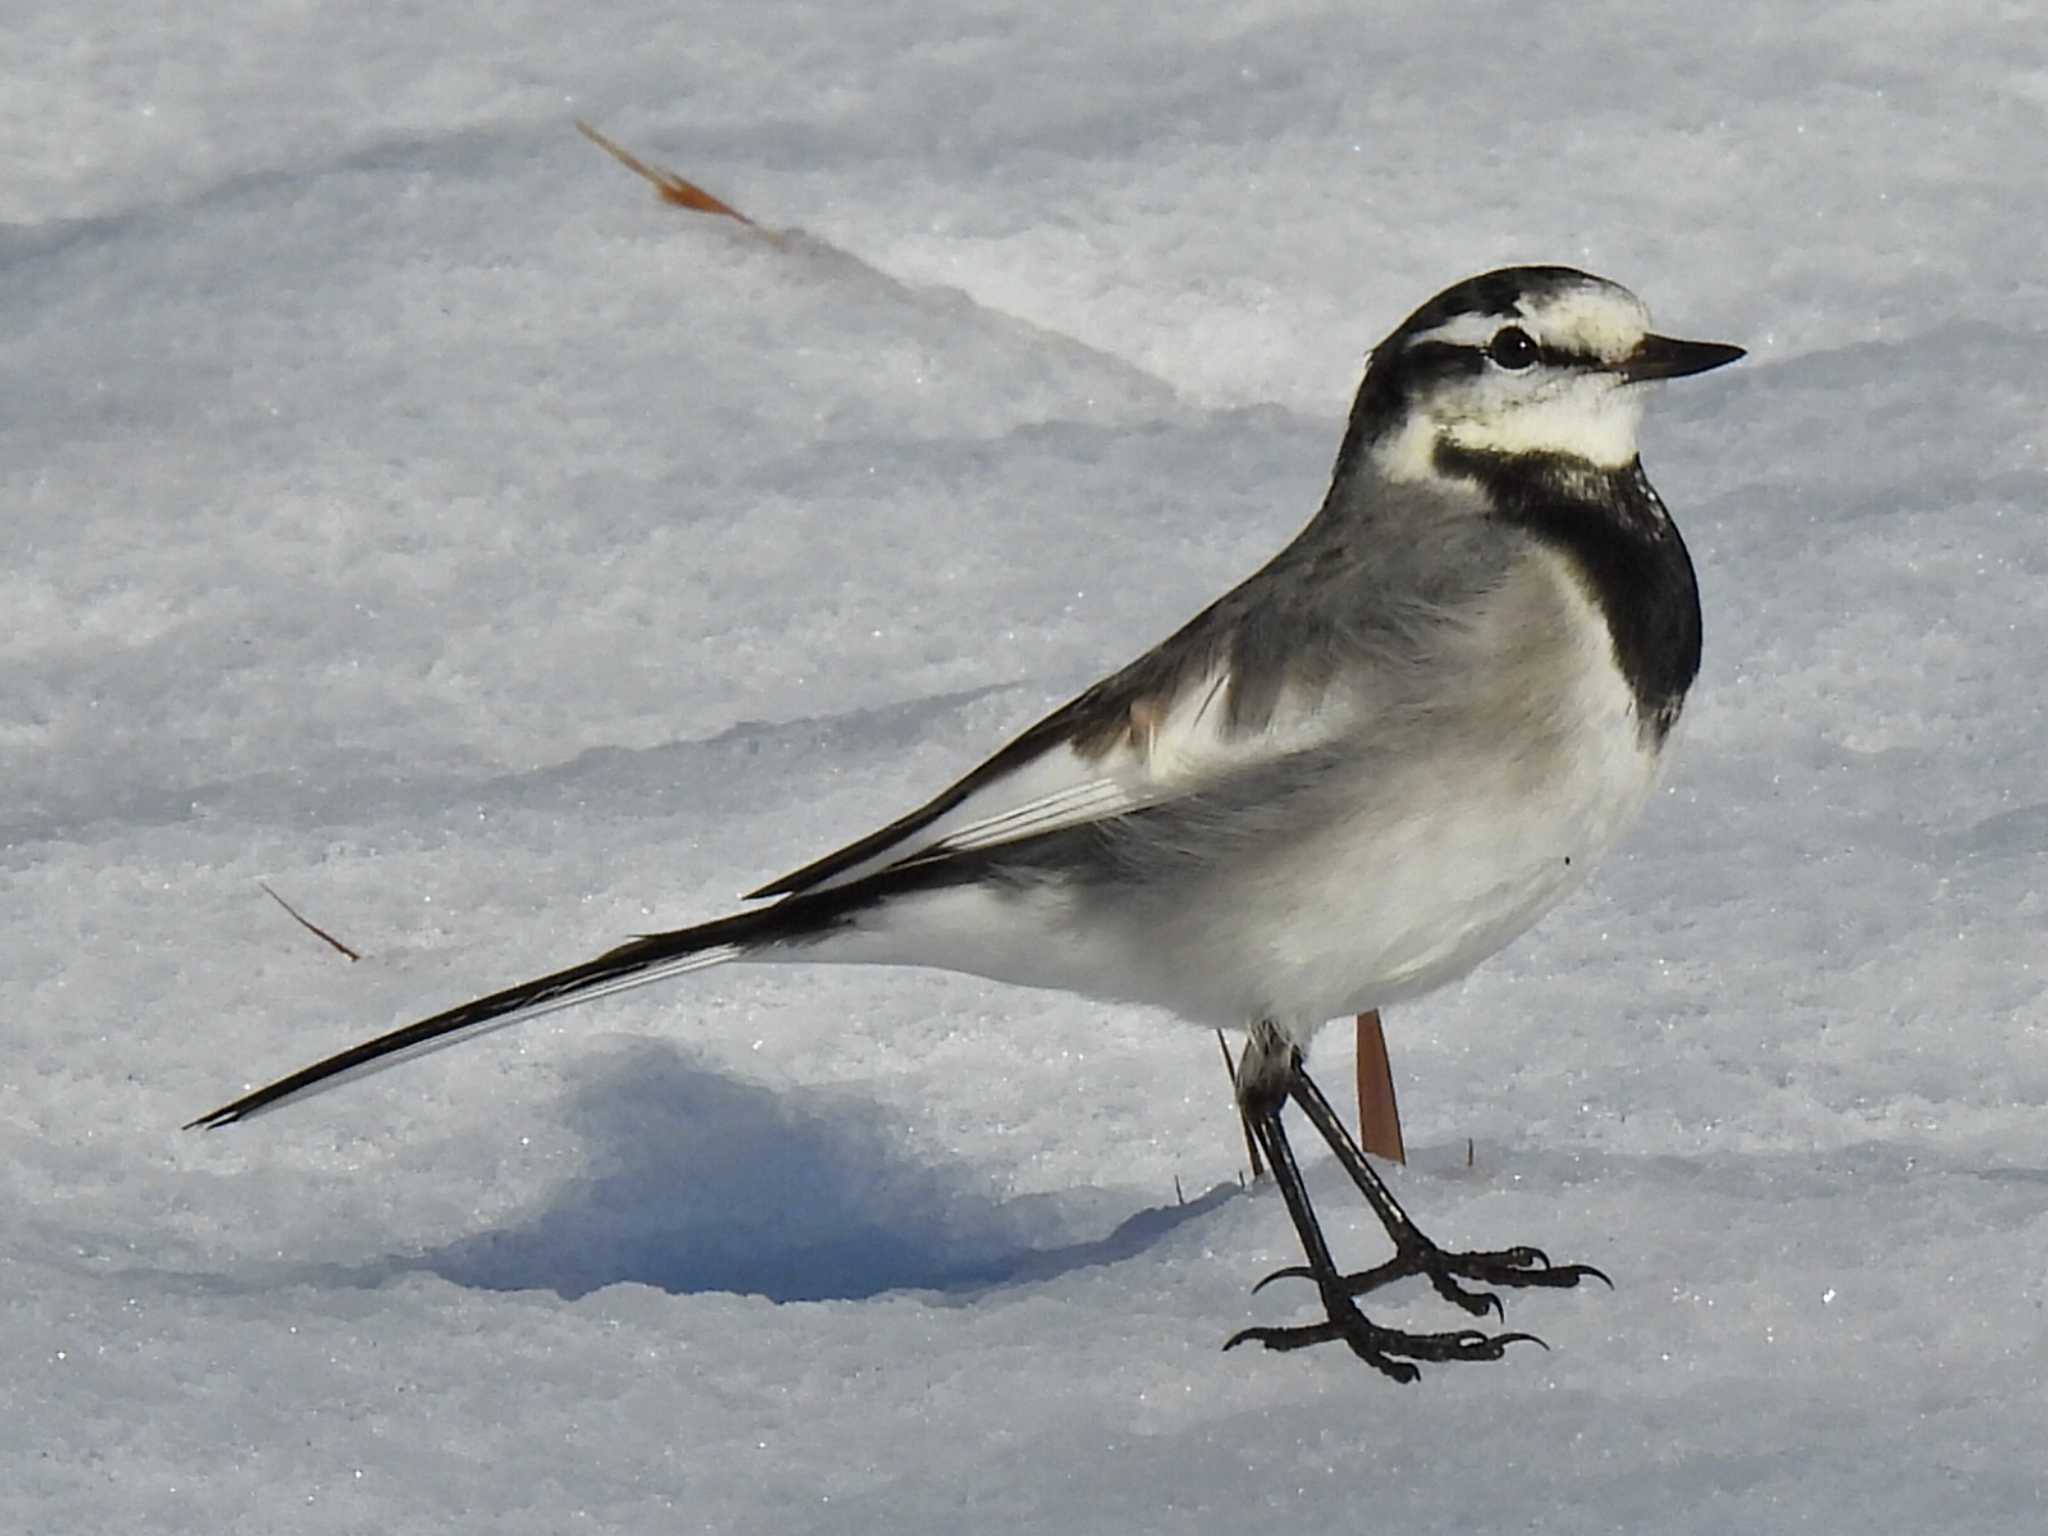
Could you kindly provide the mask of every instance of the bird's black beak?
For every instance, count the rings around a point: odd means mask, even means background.
[[[1744,348],[1728,344],[1683,340],[1652,334],[1645,336],[1633,352],[1618,365],[1617,371],[1626,383],[1682,377],[1702,373],[1731,363],[1746,355]]]

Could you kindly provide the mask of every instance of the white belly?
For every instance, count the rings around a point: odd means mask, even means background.
[[[1236,962],[1255,984],[1232,1005],[1304,1025],[1396,1002],[1456,980],[1519,935],[1574,888],[1635,820],[1659,778],[1663,744],[1642,731],[1630,689],[1615,664],[1604,623],[1574,582],[1560,586],[1574,643],[1528,657],[1524,677],[1512,678],[1428,749],[1402,756],[1386,776],[1360,785],[1348,813],[1329,816],[1327,835],[1307,841],[1271,872],[1267,897],[1241,911],[1242,947]]]
[[[1298,896],[1248,933],[1250,952],[1274,956],[1264,979],[1269,1008],[1281,1016],[1325,1018],[1386,1005],[1456,980],[1514,939],[1571,891],[1635,819],[1657,779],[1657,755],[1641,744],[1632,716],[1586,737],[1580,761],[1538,793],[1484,771],[1423,785],[1456,801],[1455,810],[1395,819],[1374,815],[1332,828],[1332,835],[1293,871]]]

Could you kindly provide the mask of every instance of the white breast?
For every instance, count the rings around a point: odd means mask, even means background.
[[[1176,932],[1133,935],[1123,963],[1144,976],[1143,995],[1198,1021],[1228,1024],[1272,1017],[1303,1039],[1324,1021],[1414,996],[1455,980],[1515,938],[1568,893],[1636,818],[1659,777],[1661,746],[1641,728],[1632,693],[1617,667],[1606,622],[1560,555],[1537,555],[1474,633],[1471,665],[1453,671],[1440,703],[1409,722],[1391,722],[1380,751],[1364,750],[1358,774],[1337,773],[1302,819],[1301,830],[1191,901]]]
[[[1494,621],[1522,634],[1525,642],[1501,652],[1482,638],[1482,653],[1496,657],[1489,682],[1464,709],[1449,711],[1433,750],[1418,751],[1384,782],[1360,786],[1354,815],[1333,819],[1328,837],[1308,843],[1287,876],[1298,895],[1259,924],[1250,949],[1273,956],[1264,978],[1275,1012],[1316,1021],[1394,1002],[1454,981],[1519,935],[1574,888],[1636,818],[1660,776],[1661,745],[1642,729],[1632,693],[1616,664],[1605,620],[1559,555],[1538,556],[1536,585],[1506,601]]]

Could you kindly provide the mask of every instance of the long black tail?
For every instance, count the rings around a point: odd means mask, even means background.
[[[662,934],[643,936],[578,965],[476,999],[359,1044],[251,1092],[188,1123],[185,1129],[218,1127],[240,1121],[364,1075],[538,1015],[673,976],[740,958],[752,947],[816,930],[833,904],[817,903],[827,911],[807,912],[812,903],[797,900]]]

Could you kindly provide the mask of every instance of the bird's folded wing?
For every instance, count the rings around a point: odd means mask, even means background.
[[[749,894],[753,898],[828,890],[909,863],[1009,844],[1181,798],[1227,777],[1320,744],[1338,731],[1347,716],[1323,690],[1283,689],[1255,721],[1232,698],[1237,683],[1227,666],[1215,665],[1162,685],[1124,673],[1056,711],[921,808],[859,841]]]

